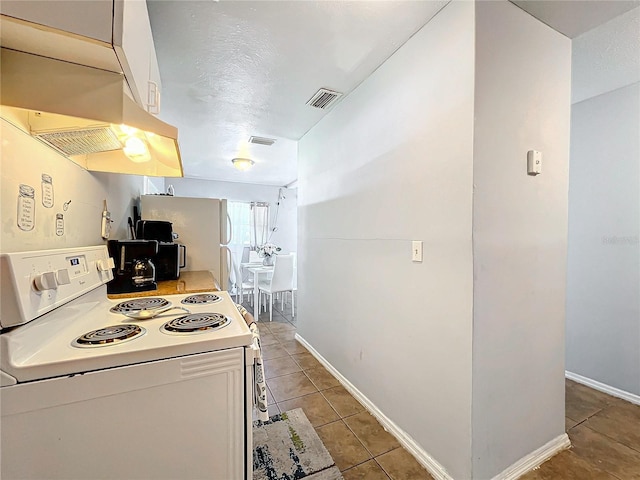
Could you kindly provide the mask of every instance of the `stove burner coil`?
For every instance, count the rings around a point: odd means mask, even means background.
[[[121,325],[110,326],[89,332],[77,338],[72,344],[77,347],[94,347],[111,345],[131,340],[145,333],[145,329],[137,325],[131,324],[123,324]]]
[[[144,297],[142,298],[132,299],[120,303],[111,308],[110,311],[114,313],[122,313],[143,310],[143,309],[152,310],[166,307],[171,305],[171,303],[165,299],[160,297]]]
[[[196,313],[179,317],[169,321],[162,326],[161,331],[168,333],[200,333],[224,327],[230,323],[230,319],[222,314],[216,313]]]
[[[183,299],[181,303],[186,304],[205,304],[216,303],[222,300],[221,297],[214,294],[196,294],[187,297]]]

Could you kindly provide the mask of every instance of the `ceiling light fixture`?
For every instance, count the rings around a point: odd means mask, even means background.
[[[253,160],[245,158],[233,158],[232,162],[235,168],[242,171],[246,171],[250,169],[254,164],[255,163]]]

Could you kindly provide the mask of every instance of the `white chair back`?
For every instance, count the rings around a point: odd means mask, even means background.
[[[229,284],[228,289],[230,293],[232,289],[235,285],[236,292],[238,292],[239,284],[243,281],[241,276],[239,267],[235,260],[234,261],[233,255],[229,255],[228,260],[229,258],[230,264],[228,267],[229,277]]]
[[[294,258],[293,263],[293,280],[292,285],[293,283],[293,288],[297,290],[297,252],[291,252],[291,254]]]
[[[291,291],[293,287],[293,271],[294,255],[277,255],[275,259],[273,274],[271,278],[270,288],[271,292]]]
[[[253,250],[250,250],[249,255],[249,263],[260,263],[262,262],[262,258],[260,258],[257,252]]]
[[[249,260],[250,251],[250,247],[244,245],[241,259],[241,263],[247,263]]]
[[[241,275],[239,266],[235,260],[233,258],[231,255],[230,281],[235,285],[237,285],[237,284],[242,282],[242,275]]]

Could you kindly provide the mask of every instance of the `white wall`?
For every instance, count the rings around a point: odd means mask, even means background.
[[[476,72],[474,142],[474,204],[473,227],[474,249],[473,396],[473,478],[489,479],[534,450],[564,433],[564,322],[570,106],[571,41],[509,2],[476,2]],[[526,174],[527,150],[540,150],[543,156],[542,174],[535,177]]]
[[[452,2],[304,137],[299,146],[300,309],[298,333],[455,478],[489,479],[564,432],[564,322],[571,56],[571,41],[508,2]],[[526,151],[540,149],[545,157],[544,174],[536,178],[526,175]],[[410,263],[410,241],[414,239],[425,240],[425,261],[421,264]],[[470,252],[473,225],[473,259]]]
[[[111,238],[127,238],[127,217],[132,216],[132,207],[143,190],[143,177],[102,173],[93,174],[83,169],[3,119],[0,126],[2,164],[0,168],[1,210],[0,252],[9,252],[105,244],[100,235],[103,200],[106,199],[114,221]],[[36,195],[35,228],[28,232],[16,227],[18,184],[26,184],[35,188]],[[53,176],[54,204],[52,208],[45,208],[42,203],[41,186],[41,177],[43,173]],[[56,236],[55,222],[57,213],[62,213],[64,221],[64,236]],[[66,212],[62,204],[71,200]]]
[[[573,46],[574,80],[574,87],[584,93],[572,107],[571,148],[571,169],[569,195],[569,244],[567,290],[567,370],[630,393],[640,396],[640,35],[640,7],[574,39]]]
[[[248,202],[268,202],[271,207],[271,226],[274,221],[279,188],[273,186],[184,178],[165,179],[166,186],[173,185],[176,196],[200,197],[209,198],[223,198],[231,201]],[[281,188],[286,198],[280,202],[280,209],[277,223],[278,229],[271,237],[271,242],[281,247],[283,252],[297,252],[297,189],[291,189]]]
[[[636,395],[640,395],[640,182],[640,85],[637,83],[573,105],[572,114],[569,242],[567,305],[567,370]]]
[[[472,263],[471,253],[474,11],[472,2],[451,2],[299,141],[299,310],[298,333],[457,480],[471,477],[471,353]],[[411,240],[424,240],[424,262],[415,264],[411,261]]]

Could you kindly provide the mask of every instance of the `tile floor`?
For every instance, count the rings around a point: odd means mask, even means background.
[[[535,470],[523,476],[520,480],[550,480],[554,479],[571,480],[640,480],[640,407],[566,379],[566,404],[565,408],[566,420],[566,430],[571,440],[572,448],[558,454]]]
[[[377,422],[301,344],[294,340],[296,319],[291,317],[290,304],[281,311],[279,303],[273,314],[273,321],[269,323],[269,313],[261,313],[259,321],[268,394],[269,415],[301,407],[341,471],[345,480],[412,480],[433,479],[425,469]]]
[[[296,408],[302,408],[342,472],[345,480],[411,480],[432,479],[428,472],[372,417],[306,349],[294,339],[296,319],[291,317],[290,304],[281,311],[279,303],[273,313],[273,321],[269,322],[268,312],[260,315],[259,324],[261,335],[270,415]],[[573,448],[557,455],[520,479],[530,480],[640,480],[640,407],[567,380],[566,385],[566,426]]]

